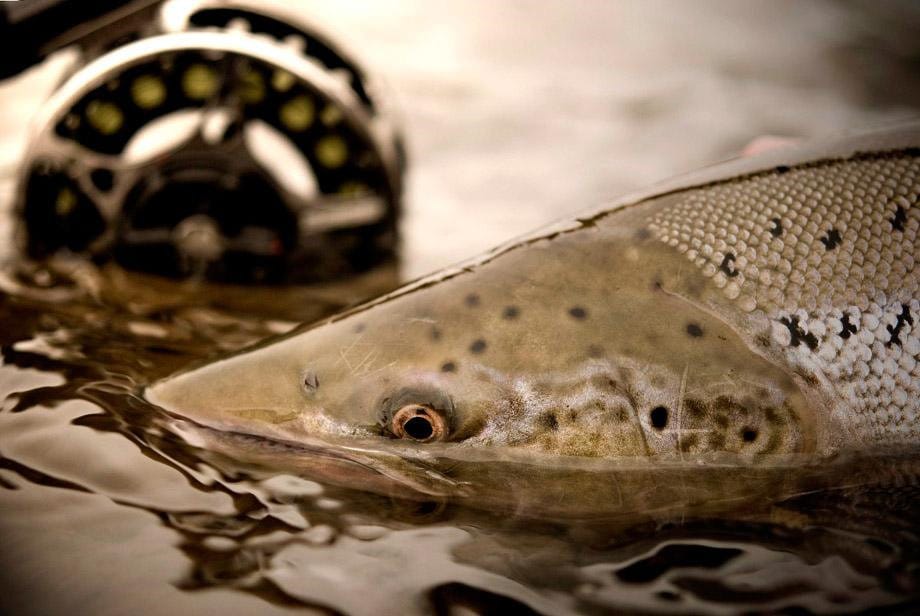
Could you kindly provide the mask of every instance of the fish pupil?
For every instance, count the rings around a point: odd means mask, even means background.
[[[650,415],[651,424],[655,429],[660,430],[664,429],[666,427],[668,420],[668,409],[662,406],[658,406],[651,410]]]
[[[417,440],[424,440],[430,438],[433,433],[433,427],[430,420],[422,416],[417,416],[410,419],[404,424],[403,428],[406,434]]]

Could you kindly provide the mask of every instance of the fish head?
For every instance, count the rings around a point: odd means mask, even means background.
[[[481,371],[462,369],[451,360],[435,361],[426,346],[439,343],[443,334],[431,318],[395,318],[388,310],[382,315],[370,314],[326,324],[181,372],[146,388],[144,397],[172,414],[220,429],[290,438],[391,438],[419,442],[460,441],[480,432],[483,420],[507,395],[502,386]]]
[[[813,407],[791,374],[763,355],[738,327],[709,307],[718,296],[699,275],[678,268],[671,253],[630,241],[603,246],[604,263],[591,265],[605,276],[578,272],[585,267],[581,244],[573,241],[568,252],[563,238],[554,241],[552,260],[522,249],[474,272],[415,287],[319,324],[170,378],[148,388],[147,398],[170,412],[218,428],[297,441],[313,439],[363,439],[431,447],[460,445],[516,448],[568,456],[617,457],[682,456],[726,452],[733,454],[795,453],[814,449],[815,435]],[[646,250],[639,267],[621,267],[639,249]]]

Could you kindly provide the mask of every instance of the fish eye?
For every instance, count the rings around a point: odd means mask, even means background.
[[[418,404],[410,404],[404,406],[394,413],[390,425],[390,432],[398,438],[413,440],[419,442],[426,442],[442,440],[447,436],[447,423],[442,414],[430,407]]]

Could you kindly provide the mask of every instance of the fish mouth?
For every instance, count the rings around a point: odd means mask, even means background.
[[[226,393],[226,388],[242,389],[231,379],[224,379],[209,366],[201,370],[183,373],[149,385],[140,394],[160,414],[162,427],[198,449],[206,459],[217,453],[220,465],[252,465],[269,470],[302,475],[320,482],[402,498],[425,500],[454,497],[464,490],[464,486],[452,480],[426,462],[424,452],[398,449],[397,444],[376,437],[369,430],[348,428],[321,412],[319,407],[308,413],[290,408],[283,397],[268,405],[255,405],[252,397],[220,396],[237,401],[233,408],[214,403],[214,392]],[[221,390],[221,383],[230,383]]]
[[[467,484],[452,479],[424,460],[423,456],[404,451],[395,452],[387,451],[369,439],[357,440],[351,439],[345,443],[311,437],[294,440],[276,435],[267,435],[233,429],[220,429],[167,414],[162,421],[162,426],[208,456],[214,452],[236,464],[254,465],[267,470],[296,474],[322,483],[411,500],[451,499],[464,496],[468,490]]]

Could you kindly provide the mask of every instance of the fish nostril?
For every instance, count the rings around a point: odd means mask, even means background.
[[[303,373],[302,378],[302,383],[305,390],[309,393],[314,393],[319,387],[319,380],[317,374],[310,370],[308,370]]]

